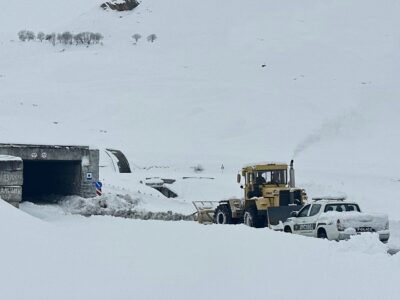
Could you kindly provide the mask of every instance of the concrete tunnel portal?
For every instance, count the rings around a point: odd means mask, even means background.
[[[96,149],[92,149],[87,146],[24,145],[16,144],[0,144],[0,197],[17,207],[21,201],[42,202],[52,202],[58,196],[77,195],[86,198],[96,196],[95,182],[99,179],[99,151]]]

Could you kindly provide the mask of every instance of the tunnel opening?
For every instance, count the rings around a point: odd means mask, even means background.
[[[80,187],[82,172],[81,161],[77,160],[71,161],[36,161],[24,160],[23,165],[24,170],[23,174],[22,201],[28,201],[36,203],[48,203],[57,202],[60,196],[79,195],[81,186]]]

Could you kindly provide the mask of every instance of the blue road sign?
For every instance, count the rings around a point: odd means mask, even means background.
[[[102,183],[99,181],[98,180],[95,184],[95,185],[97,189],[101,189],[102,187]]]

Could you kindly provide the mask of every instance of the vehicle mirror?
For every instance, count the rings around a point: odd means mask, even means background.
[[[240,185],[241,179],[241,174],[237,174],[237,183],[239,183]]]
[[[297,217],[298,215],[298,211],[292,211],[290,215],[292,217]]]

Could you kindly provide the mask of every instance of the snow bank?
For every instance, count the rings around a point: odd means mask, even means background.
[[[17,157],[9,155],[0,155],[0,161],[20,161],[23,160],[19,157]]]
[[[375,240],[366,236],[344,243],[331,242],[271,231],[266,229],[256,230],[241,225],[235,226],[200,225],[193,222],[177,222],[143,221],[106,217],[93,217],[65,216],[52,223],[51,230],[37,231],[34,239],[29,238],[30,231],[20,227],[14,240],[2,245],[0,284],[2,298],[10,300],[39,299],[132,299],[132,295],[138,299],[219,299],[223,298],[238,299],[255,299],[261,294],[268,298],[290,299],[298,296],[298,291],[304,287],[304,281],[298,278],[306,278],[314,287],[307,292],[307,299],[320,299],[322,293],[325,299],[338,299],[345,294],[348,299],[365,299],[390,298],[400,293],[400,288],[397,281],[400,264],[400,256],[387,256],[384,246],[378,247]],[[268,278],[261,286],[255,278],[265,278],[267,272]],[[340,287],[326,291],[333,282]],[[245,260],[242,256],[251,254],[251,259]],[[4,253],[4,246],[10,250]]]
[[[321,218],[329,220],[335,222],[339,219],[346,228],[350,227],[354,228],[364,226],[372,227],[377,230],[384,230],[386,225],[388,221],[388,216],[383,214],[376,214],[357,212],[341,212],[332,211],[321,214]]]

